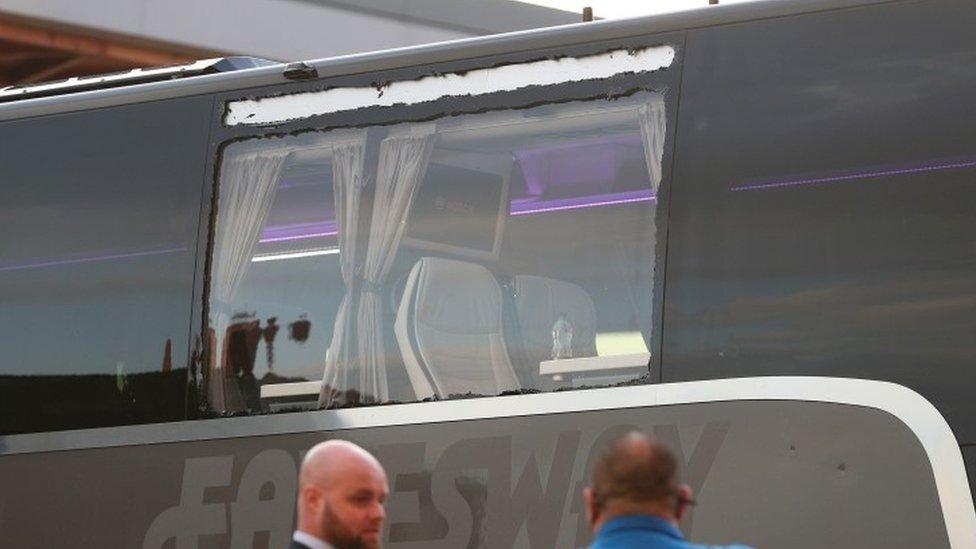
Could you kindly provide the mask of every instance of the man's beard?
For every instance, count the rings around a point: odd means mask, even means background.
[[[326,535],[326,540],[337,549],[374,549],[379,547],[379,545],[370,545],[361,537],[349,531],[348,527],[344,525],[337,515],[333,512],[330,506],[326,503],[324,509],[324,531]]]

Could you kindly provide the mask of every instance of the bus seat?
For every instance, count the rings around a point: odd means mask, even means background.
[[[517,390],[520,386],[509,357],[503,333],[501,289],[492,274],[483,266],[463,261],[426,257],[420,259],[411,270],[398,309],[394,330],[411,384],[418,399],[464,394],[494,395],[504,391]]]
[[[565,315],[573,329],[572,346],[572,357],[596,356],[596,313],[594,304],[588,293],[581,287],[573,283],[539,276],[519,275],[512,278],[511,285],[517,328],[514,344],[519,347],[519,374],[524,384],[532,383],[531,387],[542,388],[544,384],[539,376],[540,362],[551,359],[553,344],[553,327],[560,315]]]

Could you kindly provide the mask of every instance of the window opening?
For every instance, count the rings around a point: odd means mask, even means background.
[[[583,101],[444,118],[425,123],[254,139],[227,145],[222,156],[212,272],[210,332],[212,351],[207,392],[212,405],[222,411],[273,411],[299,405],[324,406],[436,399],[607,384],[646,378],[652,329],[656,202],[666,130],[664,99],[659,93],[642,92],[612,101]]]

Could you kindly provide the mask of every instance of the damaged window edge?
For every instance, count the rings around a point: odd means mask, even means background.
[[[312,117],[353,111],[365,108],[424,104],[449,97],[480,96],[516,91],[538,86],[553,86],[563,84],[608,79],[624,75],[653,73],[669,68],[678,56],[678,47],[669,43],[646,46],[609,49],[599,53],[576,56],[547,56],[535,60],[501,63],[490,66],[448,72],[432,71],[410,80],[377,80],[362,86],[331,86],[320,89],[285,92],[273,95],[229,100],[225,102],[222,121],[225,126],[264,126],[281,124]],[[524,66],[526,71],[532,70],[531,65],[549,61],[558,61],[574,59],[584,62],[598,62],[598,58],[612,56],[619,52],[634,58],[643,52],[656,53],[662,57],[657,66],[650,67],[646,70],[623,70],[596,77],[533,83],[529,79],[524,86],[518,82],[510,83],[509,87],[466,94],[440,94],[433,90],[426,93],[438,95],[409,102],[399,102],[383,105],[369,105],[383,96],[393,85],[422,86],[425,80],[449,77],[470,78],[470,73],[477,71],[490,71],[516,66]],[[376,93],[376,97],[357,99],[351,102],[363,102],[363,106],[352,108],[343,108],[290,116],[284,113],[254,121],[263,102],[266,107],[271,101],[298,100],[347,89],[351,92]],[[235,115],[235,105],[246,110]],[[252,111],[247,113],[246,107],[251,107]],[[664,52],[652,52],[659,49]]]
[[[574,57],[597,56],[618,51],[624,51],[632,55],[636,52],[644,49],[667,46],[674,50],[674,59],[679,58],[680,47],[678,43],[658,42],[657,43],[629,46],[621,44],[601,49],[595,52],[578,55],[562,54],[542,55],[516,61],[501,61],[488,65],[480,65],[463,69],[438,71],[434,70],[419,70],[416,78],[397,80],[375,80],[363,85],[354,87],[372,87],[378,91],[394,82],[405,82],[417,80],[430,76],[443,76],[449,74],[465,76],[472,71],[484,69],[495,69],[508,66],[551,60],[558,60]],[[288,86],[292,90],[258,95],[244,95],[235,97],[224,102],[225,111],[221,119],[226,121],[226,106],[231,103],[239,101],[258,101],[307,93],[318,93],[351,86],[338,86],[326,84],[319,87],[308,87],[310,83],[303,83],[302,88],[295,90],[293,86]],[[403,71],[411,69],[424,69],[425,65],[416,64],[393,68],[374,72],[386,72]],[[363,73],[349,73],[326,76],[327,79],[345,78],[361,76],[375,71]],[[469,58],[442,62],[437,64],[454,63],[473,60]]]
[[[495,112],[527,110],[549,105],[603,101],[610,102],[628,98],[640,93],[655,93],[666,97],[670,91],[668,86],[654,87],[638,85],[619,92],[594,94],[585,96],[562,98],[549,98],[523,103],[516,106],[484,107],[459,108],[455,110],[425,116],[403,117],[377,122],[338,124],[315,126],[314,121],[333,114],[318,115],[304,119],[297,119],[266,127],[261,131],[256,127],[239,127],[241,134],[230,137],[222,142],[217,155],[224,155],[224,149],[232,144],[265,139],[295,137],[312,133],[324,133],[332,131],[389,127],[409,123],[426,123],[456,116],[468,116]],[[371,113],[424,106],[437,101],[432,101],[422,104],[365,107],[357,110]],[[282,125],[293,124],[297,122],[302,123],[303,127],[290,130],[281,129]],[[482,99],[511,92],[497,92],[478,97]],[[467,99],[475,96],[456,96],[451,99]],[[631,73],[624,76],[630,79],[635,75]],[[531,91],[528,87],[518,91]]]
[[[654,93],[666,97],[671,89],[667,86],[642,83],[616,92],[571,97],[549,98],[508,106],[475,107],[470,101],[472,108],[461,108],[448,112],[441,112],[426,116],[405,116],[384,121],[353,124],[339,124],[308,127],[311,120],[302,120],[303,127],[287,131],[277,128],[240,127],[241,134],[225,139],[217,145],[212,175],[213,179],[204,283],[203,329],[205,335],[210,325],[209,318],[210,289],[213,248],[213,233],[219,212],[220,174],[226,148],[234,144],[344,130],[394,126],[406,123],[422,123],[458,116],[464,116],[495,112],[527,110],[541,106],[604,101],[610,102],[629,98],[640,93]],[[368,407],[493,397],[583,390],[651,384],[650,373],[645,373],[638,377],[610,384],[585,385],[555,388],[550,391],[529,388],[503,392],[498,394],[452,394],[445,398],[429,398],[407,401],[392,400],[388,401],[343,402],[326,407],[292,406],[285,405],[271,410],[249,409],[234,411],[221,411],[211,408],[206,401],[206,390],[202,391],[198,418],[202,419],[301,412],[313,410],[324,410]],[[376,106],[359,109],[374,112],[386,112],[393,108],[413,108],[421,105],[397,105],[393,106]],[[633,81],[640,73],[621,73],[609,78],[596,80]],[[491,97],[513,93],[502,91],[479,97]],[[575,85],[586,81],[578,81],[555,86]],[[532,88],[550,88],[554,85],[539,85]],[[206,357],[205,362],[209,363],[215,357]],[[201,372],[207,372],[210,368],[202,367]],[[445,100],[442,98],[429,103]]]

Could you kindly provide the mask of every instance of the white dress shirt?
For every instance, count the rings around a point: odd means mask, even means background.
[[[301,531],[295,531],[292,539],[297,542],[302,544],[311,549],[335,549],[331,544],[308,533]]]

